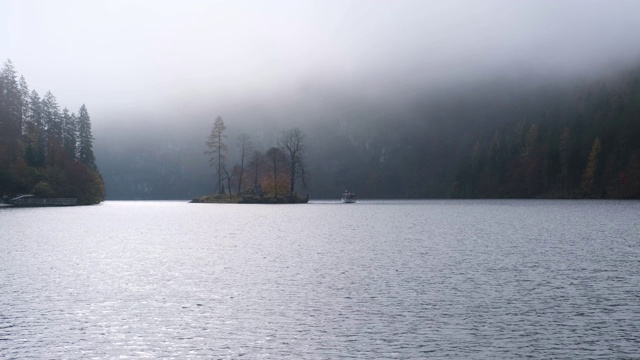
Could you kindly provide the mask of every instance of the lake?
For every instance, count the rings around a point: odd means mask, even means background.
[[[0,358],[98,358],[307,359],[524,358],[632,358],[640,354],[640,202],[636,201],[360,201],[355,204],[316,201],[308,204],[284,205],[191,204],[180,202],[108,202],[90,207],[0,209]]]

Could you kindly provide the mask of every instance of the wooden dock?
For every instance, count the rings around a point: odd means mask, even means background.
[[[17,207],[37,207],[60,206],[73,206],[77,205],[77,198],[41,198],[29,196],[25,196],[23,197],[19,197],[11,200],[10,204]]]

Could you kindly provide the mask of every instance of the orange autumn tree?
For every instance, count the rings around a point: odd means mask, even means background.
[[[281,196],[287,194],[289,189],[290,179],[288,175],[283,173],[277,175],[277,178],[274,183],[274,178],[271,173],[270,176],[265,176],[261,182],[261,186],[265,194],[276,196]]]
[[[274,198],[278,196],[278,194],[283,195],[287,193],[289,188],[290,179],[286,172],[286,156],[282,149],[275,147],[271,147],[265,154],[267,165],[267,174],[264,178],[262,184],[263,191],[267,194],[273,194]]]

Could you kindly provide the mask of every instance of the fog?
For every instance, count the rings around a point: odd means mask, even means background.
[[[221,115],[225,121],[230,149],[229,166],[236,160],[233,143],[240,132],[249,132],[258,151],[274,145],[278,132],[298,126],[307,133],[309,172],[322,181],[315,181],[316,194],[330,197],[352,184],[373,196],[448,196],[461,160],[479,140],[472,136],[491,136],[498,125],[513,120],[547,118],[551,107],[574,108],[581,103],[569,94],[592,91],[597,80],[636,66],[640,60],[640,1],[607,1],[274,1],[18,1],[0,0],[0,57],[11,60],[30,86],[42,95],[50,89],[62,107],[75,111],[85,103],[92,118],[96,157],[106,184],[108,198],[185,198],[211,191],[212,175],[202,151],[215,116]],[[379,165],[391,156],[398,163]],[[403,180],[389,175],[405,173]],[[413,171],[418,166],[428,170]]]
[[[1,1],[0,55],[13,61],[19,73],[24,75],[31,88],[43,93],[51,89],[61,105],[76,109],[85,102],[98,132],[124,126],[117,123],[191,124],[210,123],[218,113],[230,121],[247,122],[278,121],[290,117],[292,122],[328,116],[347,116],[339,107],[345,104],[388,102],[402,107],[403,101],[497,77],[522,79],[590,74],[637,59],[640,31],[637,19],[640,7],[637,1],[337,1],[68,1]]]

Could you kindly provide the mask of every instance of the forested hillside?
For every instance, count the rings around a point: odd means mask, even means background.
[[[306,168],[310,183],[312,199],[337,198],[346,188],[356,193],[361,198],[640,198],[640,65],[576,78],[537,78],[533,76],[491,78],[423,93],[417,90],[396,96],[396,101],[372,100],[358,94],[326,90],[308,91],[305,105],[293,111],[285,106],[277,110],[283,117],[277,125],[261,119],[278,117],[258,111],[243,117],[257,119],[250,124],[238,122],[233,113],[223,114],[231,140],[243,131],[252,135],[256,150],[265,151],[275,143],[278,128],[299,126],[306,134]],[[108,195],[120,199],[186,199],[216,191],[216,176],[206,162],[204,136],[215,114],[208,114],[203,126],[188,133],[144,128],[106,134],[101,138],[110,140],[98,146],[100,164],[105,176]],[[237,162],[235,146],[229,146],[229,163]],[[303,110],[307,106],[325,111],[321,116],[309,109],[307,116]]]
[[[24,77],[19,78],[11,62],[7,60],[0,74],[0,195],[9,197],[21,194],[32,194],[42,197],[60,197],[77,198],[79,204],[94,204],[104,200],[104,187],[102,179],[95,162],[90,116],[84,104],[75,115],[66,108],[61,110],[54,95],[49,91],[42,98],[34,89],[30,92]]]
[[[329,127],[317,126],[312,164],[314,189],[321,194],[336,194],[343,188],[348,188],[368,198],[640,198],[640,66],[586,81],[525,82],[501,81],[482,83],[471,89],[441,95],[419,104],[410,116],[389,114],[364,126],[362,122],[340,121]]]
[[[542,113],[535,117],[522,116],[494,129],[493,133],[478,137],[474,143],[467,145],[467,156],[461,160],[452,190],[452,195],[458,197],[512,197],[525,198],[536,197],[559,198],[640,198],[640,71],[636,69],[606,80],[589,84],[556,104],[546,107]]]

